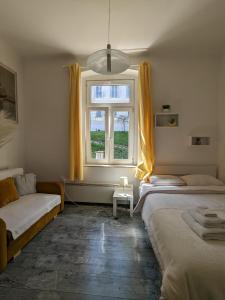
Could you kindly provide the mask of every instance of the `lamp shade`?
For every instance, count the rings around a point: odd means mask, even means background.
[[[118,74],[123,72],[128,69],[130,65],[129,63],[129,59],[128,55],[123,52],[119,50],[113,49],[103,49],[93,53],[88,57],[87,62],[87,67],[97,73],[107,75],[114,74]],[[110,52],[111,64],[110,72],[107,66],[107,56]]]
[[[127,185],[128,187],[128,177],[123,176],[121,177],[120,178],[120,186],[126,187]]]

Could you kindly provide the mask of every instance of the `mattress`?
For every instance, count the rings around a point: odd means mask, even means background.
[[[0,209],[0,216],[5,222],[7,231],[11,232],[13,239],[15,239],[25,232],[28,229],[44,215],[49,212],[55,207],[61,203],[61,199],[60,195],[48,194],[37,193],[33,194],[22,196],[17,200],[8,204]]]
[[[142,216],[154,247],[156,254],[163,272],[162,289],[162,299],[171,300],[191,300],[208,299],[225,300],[225,241],[204,241],[195,234],[182,219],[181,215],[187,209],[199,206],[206,206],[217,209],[225,209],[225,186],[217,187],[213,186],[209,187],[170,187],[156,188],[146,184],[141,190],[141,199],[138,205],[142,210]]]

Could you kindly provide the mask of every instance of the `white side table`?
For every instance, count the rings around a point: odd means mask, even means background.
[[[114,190],[113,199],[113,215],[116,219],[117,215],[117,201],[121,201],[119,202],[125,201],[129,201],[130,203],[130,217],[133,217],[133,185],[129,185],[126,187],[116,186]]]

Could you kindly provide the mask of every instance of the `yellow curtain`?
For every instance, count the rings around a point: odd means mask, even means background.
[[[79,64],[74,64],[69,66],[70,91],[69,123],[69,176],[70,180],[83,180],[83,170],[82,143],[81,108],[80,95],[81,73]]]
[[[153,115],[152,100],[150,86],[150,63],[145,62],[140,65],[139,70],[139,84],[138,99],[139,115],[139,119],[138,126],[139,124],[140,152],[140,162],[137,166],[136,171],[136,176],[138,179],[148,181],[153,169],[155,159],[154,156],[153,131]]]

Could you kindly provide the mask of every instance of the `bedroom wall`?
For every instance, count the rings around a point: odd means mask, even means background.
[[[217,164],[217,93],[218,71],[218,59],[213,57],[179,57],[178,55],[173,57],[162,57],[153,56],[149,58],[152,63],[152,86],[155,112],[160,112],[162,104],[171,104],[171,112],[179,113],[179,127],[171,128],[155,128],[156,162],[160,164]],[[209,136],[211,140],[211,146],[201,146],[189,147],[189,136]]]
[[[220,63],[219,74],[218,97],[218,148],[218,160],[219,174],[219,178],[225,181],[225,52],[221,59]]]
[[[152,85],[154,104],[154,110],[158,113],[162,104],[171,104],[173,112],[178,112],[180,116],[180,126],[176,128],[159,128],[155,129],[156,152],[156,163],[186,163],[191,164],[200,163],[212,164],[217,163],[217,141],[216,137],[217,125],[217,94],[218,60],[210,57],[184,57],[155,55],[147,58],[152,64]],[[35,172],[42,179],[58,179],[62,176],[67,178],[68,168],[68,83],[66,70],[61,66],[72,62],[71,57],[54,57],[50,59],[46,57],[27,61],[25,65],[26,107],[26,170]],[[120,175],[128,176],[137,187],[137,183],[133,178],[134,168],[121,168],[117,169],[107,168],[96,168],[92,167],[85,169],[86,178],[90,181],[100,181],[116,182]],[[191,134],[211,136],[213,144],[208,147],[193,148],[188,146],[188,138]],[[132,62],[137,63],[143,60],[143,57],[136,57]]]
[[[20,56],[14,51],[15,50],[2,40],[0,40],[0,63],[5,65],[17,72],[17,81],[18,103],[18,116],[19,122],[18,127],[15,132],[10,142],[0,148],[0,168],[15,167],[24,167],[24,109],[23,86],[23,69],[22,60]]]
[[[25,135],[26,145],[25,149],[26,163],[26,169],[37,174],[40,179],[47,180],[54,180],[67,175],[68,165],[67,159],[68,157],[68,85],[66,69],[61,68],[63,65],[68,63],[67,57],[62,57],[53,58],[45,57],[47,58],[33,60],[25,63],[24,73],[25,75],[25,83],[26,87],[25,92],[26,103],[25,108],[25,118],[26,130]]]

